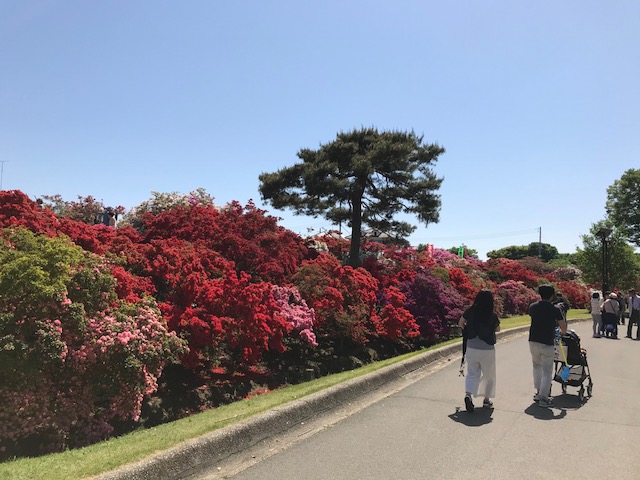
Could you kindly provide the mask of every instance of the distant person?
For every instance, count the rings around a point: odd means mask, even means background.
[[[602,317],[603,331],[606,337],[610,335],[614,338],[617,338],[618,332],[618,319],[619,305],[616,294],[612,292],[604,302],[602,308]]]
[[[467,375],[465,381],[465,408],[470,413],[474,411],[473,397],[483,396],[483,408],[489,408],[493,406],[491,399],[495,397],[496,375],[495,349],[496,337],[496,332],[500,331],[500,322],[494,310],[494,300],[492,292],[488,290],[481,290],[476,296],[472,306],[465,311],[459,323],[467,342],[466,358],[467,366]]]
[[[627,303],[622,292],[616,292],[618,296],[617,298],[619,305],[618,320],[618,324],[620,325],[624,325],[625,323],[625,318],[627,306]]]
[[[640,297],[637,295],[635,287],[629,290],[628,306],[629,312],[629,319],[627,329],[627,333],[626,338],[632,338],[632,327],[634,324],[637,326],[636,335],[636,340],[640,340]]]
[[[603,301],[601,297],[599,292],[593,292],[591,300],[591,314],[593,322],[593,338],[600,338],[602,329],[602,305]]]
[[[554,287],[550,285],[541,285],[538,289],[541,300],[530,305],[529,312],[531,319],[529,334],[529,343],[533,367],[533,381],[535,390],[534,399],[540,407],[553,407],[553,402],[550,395],[554,364],[554,342],[557,326],[563,335],[567,330],[567,324],[561,311],[551,303],[555,292]]]
[[[116,216],[115,212],[112,207],[108,207],[104,212],[103,214],[102,223],[107,226],[114,227],[115,229],[117,222]]]
[[[104,210],[102,217],[102,224],[109,226],[109,213],[113,211],[112,210],[110,207]]]

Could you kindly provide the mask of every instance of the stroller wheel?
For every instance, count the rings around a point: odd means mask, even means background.
[[[585,392],[584,387],[580,387],[580,389],[578,393],[579,400],[580,402],[584,402],[585,398],[584,393]]]
[[[567,385],[563,383],[562,386],[562,393],[565,394],[566,394],[567,390]]]
[[[590,397],[592,397],[592,391],[593,385],[591,384],[590,383],[587,387],[587,395]]]

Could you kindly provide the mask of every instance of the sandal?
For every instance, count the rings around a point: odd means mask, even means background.
[[[493,403],[490,399],[486,398],[483,401],[483,408],[491,408],[493,407]]]

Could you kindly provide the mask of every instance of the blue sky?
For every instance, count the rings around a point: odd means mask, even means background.
[[[154,1],[1,0],[0,13],[0,161],[4,161],[2,188],[20,190],[31,196],[61,194],[67,201],[88,195],[128,209],[149,198],[152,191],[185,193],[203,186],[220,203],[251,200],[283,219],[281,224],[299,233],[330,226],[323,221],[271,209],[260,202],[258,175],[297,163],[297,151],[333,141],[337,132],[372,126],[379,129],[412,130],[446,149],[434,169],[442,178],[440,223],[418,228],[409,241],[447,248],[464,243],[484,256],[488,250],[536,242],[542,228],[542,241],[572,253],[592,224],[603,218],[607,187],[627,170],[640,165],[640,2],[633,0],[594,1],[586,0],[519,2],[504,0],[437,2],[423,0],[365,1]]]

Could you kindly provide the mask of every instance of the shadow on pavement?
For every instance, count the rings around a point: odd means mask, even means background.
[[[485,425],[493,421],[492,415],[494,408],[476,408],[474,412],[470,413],[457,406],[455,413],[448,415],[449,418],[457,422],[468,426],[475,427]]]
[[[553,401],[556,408],[559,408],[565,410],[577,410],[579,409],[588,402],[588,397],[585,397],[583,402],[580,401],[577,393],[575,395],[568,393],[553,397]]]
[[[567,412],[565,408],[559,407],[557,400],[556,402],[557,397],[554,397],[554,402],[555,406],[552,408],[546,408],[540,407],[537,403],[533,403],[525,409],[525,413],[532,416],[537,419],[544,420],[557,420],[562,419],[566,416]],[[559,408],[560,412],[556,414],[556,413]]]

